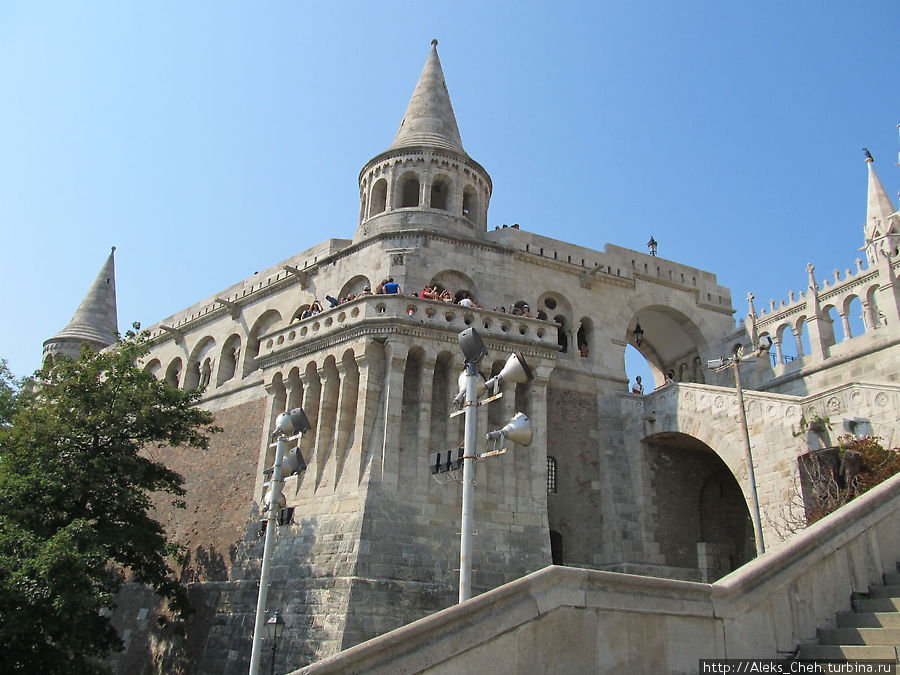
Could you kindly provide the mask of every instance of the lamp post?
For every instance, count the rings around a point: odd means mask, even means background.
[[[658,242],[654,239],[652,235],[647,244],[649,251],[651,256],[656,256],[658,248]]]
[[[458,601],[462,603],[471,597],[471,553],[474,489],[474,461],[477,457],[475,448],[476,418],[479,373],[478,368],[487,351],[475,328],[469,328],[459,333],[458,340],[465,359],[465,373],[460,378],[461,389],[464,381],[464,426],[461,530],[460,537],[460,568]],[[497,396],[504,381],[512,383],[524,383],[534,378],[521,353],[515,352],[508,360],[501,372],[484,383],[484,390]],[[487,439],[509,438],[513,441],[527,446],[531,440],[531,429],[529,419],[520,412],[502,429],[488,434]]]
[[[638,320],[633,331],[634,342],[637,347],[641,346],[643,340],[644,332]]]
[[[751,360],[767,352],[773,343],[769,336],[763,336],[757,349],[749,355],[742,355],[743,348],[739,345],[731,358],[722,358],[709,361],[707,366],[718,372],[729,367],[733,368],[739,411],[739,418],[744,439],[745,455],[748,467],[748,479],[750,484],[751,518],[753,523],[757,556],[761,556],[766,552],[761,524],[761,518],[749,432],[744,405],[743,393],[740,376],[739,364],[743,361]]]
[[[258,598],[253,636],[249,675],[258,675],[261,656],[261,640],[266,606],[272,551],[274,545],[279,505],[282,499],[283,475],[283,468],[287,468],[289,472],[305,470],[305,465],[298,450],[292,458],[295,464],[285,460],[285,451],[288,441],[301,435],[312,428],[302,408],[296,408],[287,413],[280,414],[277,418],[272,437],[277,439],[272,477],[268,499],[268,509],[264,548],[260,574]]]
[[[277,645],[278,640],[281,636],[284,630],[285,624],[284,620],[276,610],[272,617],[267,620],[265,625],[267,637],[272,640],[272,652],[271,667],[270,674],[274,675],[275,669],[275,664]]]

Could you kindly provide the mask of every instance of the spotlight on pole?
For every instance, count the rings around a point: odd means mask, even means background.
[[[458,340],[465,359],[466,363],[478,363],[487,355],[487,350],[483,342],[477,332],[474,328],[469,328],[459,333]]]
[[[521,353],[516,351],[508,358],[506,363],[499,373],[485,382],[484,387],[492,396],[498,394],[503,382],[507,382],[516,384],[525,383],[533,379],[533,375],[531,370]]]
[[[301,408],[296,408],[288,412],[282,413],[276,418],[275,428],[272,434],[273,438],[283,435],[292,435],[298,433],[304,433],[309,430],[311,426],[305,413]]]
[[[458,409],[462,408],[465,402],[466,390],[468,378],[467,371],[463,369],[458,378],[458,383],[459,391],[457,395],[453,400],[454,407],[458,410]],[[484,376],[479,372],[478,374],[479,378],[476,384],[476,397],[480,397],[485,392],[485,387]]]
[[[517,412],[509,422],[501,428],[490,432],[486,434],[486,440],[490,440],[498,441],[503,438],[520,445],[527,446],[531,443],[533,437],[532,426],[528,417],[523,412]]]

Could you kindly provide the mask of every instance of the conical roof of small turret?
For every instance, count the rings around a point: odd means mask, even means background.
[[[411,98],[404,116],[390,150],[414,146],[432,146],[464,153],[460,135],[437,51],[437,40],[431,40],[432,47]]]
[[[874,168],[874,162],[870,155],[867,156],[868,178],[866,228],[866,236],[867,242],[876,236],[876,231],[882,236],[886,235],[893,224],[892,217],[895,212],[891,201],[877,175]]]
[[[101,349],[114,343],[118,332],[115,281],[114,246],[111,252],[68,325],[53,337],[45,342],[45,346],[54,342],[65,342],[78,341],[85,342],[97,349]]]

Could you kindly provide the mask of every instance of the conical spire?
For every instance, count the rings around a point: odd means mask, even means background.
[[[49,350],[77,356],[81,343],[86,343],[98,350],[115,343],[117,331],[117,318],[114,257],[115,247],[112,247],[111,252],[68,325],[52,338],[44,343],[45,353]]]
[[[879,179],[874,169],[874,162],[870,153],[866,152],[866,159],[868,171],[867,206],[866,223],[864,227],[865,242],[869,255],[869,259],[874,262],[875,258],[874,252],[878,249],[892,250],[897,247],[894,240],[900,237],[900,224],[891,201]]]
[[[432,146],[464,153],[458,128],[436,48],[438,40],[432,40],[432,48],[413,93],[399,129],[390,149],[423,145]]]

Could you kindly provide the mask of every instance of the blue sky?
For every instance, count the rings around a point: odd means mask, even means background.
[[[752,289],[759,305],[806,286],[805,264],[812,261],[823,276],[855,265],[865,217],[866,170],[861,146],[872,149],[880,177],[896,203],[900,105],[898,32],[900,5],[896,0],[791,2],[263,2],[0,2],[0,204],[5,302],[0,354],[20,376],[39,366],[42,342],[66,325],[109,251],[115,244],[120,330],[137,320],[147,326],[328,237],[352,237],[358,214],[357,174],[366,161],[390,145],[430,46],[435,37],[465,148],[491,174],[494,186],[488,226],[517,223],[531,231],[602,250],[606,242],[642,250],[652,233],[663,257],[713,271],[732,291],[738,317],[746,314],[746,293]]]

